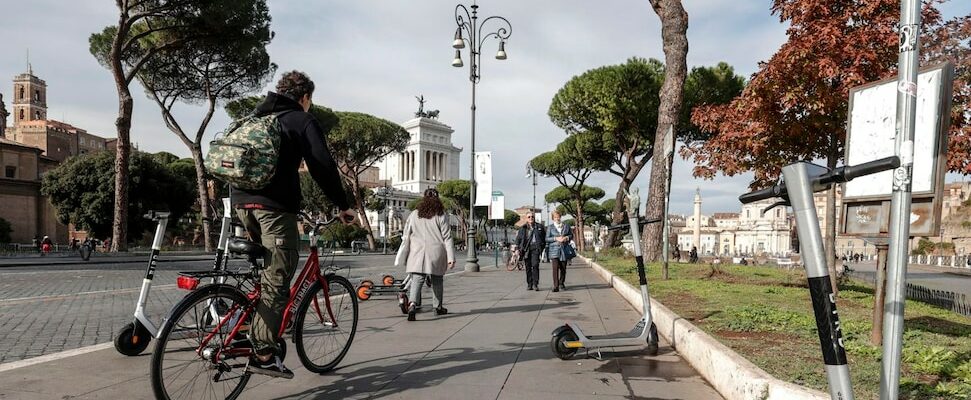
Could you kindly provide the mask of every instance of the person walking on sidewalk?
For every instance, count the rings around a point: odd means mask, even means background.
[[[402,234],[402,244],[395,261],[396,267],[406,263],[406,270],[410,275],[409,290],[408,321],[416,321],[417,306],[421,301],[421,291],[427,278],[431,281],[434,308],[437,315],[447,315],[447,310],[443,305],[443,277],[447,269],[453,269],[455,265],[454,248],[450,224],[437,190],[430,188],[424,191],[423,197],[416,206],[416,211],[409,215]]]
[[[571,257],[569,257],[567,246],[571,246],[573,235],[571,226],[561,222],[561,214],[557,211],[553,211],[551,214],[552,223],[547,227],[545,240],[548,246],[548,252],[552,265],[552,276],[553,292],[557,292],[561,289],[565,289],[565,280],[567,263]]]
[[[539,290],[538,286],[539,276],[539,267],[540,259],[545,247],[546,241],[546,236],[545,231],[542,225],[535,223],[535,218],[533,214],[526,217],[527,222],[519,230],[516,241],[526,265],[526,278],[528,287],[527,290]]]
[[[247,367],[247,371],[275,377],[292,378],[294,374],[284,366],[278,355],[277,332],[289,294],[288,287],[297,268],[299,243],[297,215],[302,198],[298,170],[303,159],[316,183],[341,212],[340,220],[349,225],[354,219],[334,160],[325,141],[325,133],[317,120],[309,111],[315,85],[304,73],[293,71],[283,74],[276,87],[276,92],[269,92],[262,103],[254,110],[257,116],[276,114],[281,140],[275,173],[264,188],[256,190],[232,188],[230,197],[251,240],[262,244],[268,250],[261,279],[262,293],[250,328],[254,354]]]

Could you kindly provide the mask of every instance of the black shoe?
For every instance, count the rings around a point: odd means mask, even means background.
[[[442,307],[439,307],[435,309],[436,316],[437,315],[444,315],[448,314],[448,310],[446,308]]]
[[[293,372],[283,365],[282,361],[276,356],[271,357],[268,361],[260,361],[257,356],[252,356],[246,368],[246,371],[251,373],[288,379],[292,379],[294,376]]]
[[[553,286],[552,292],[557,292],[559,291],[559,287],[555,286],[554,288]]]
[[[416,316],[417,308],[415,304],[413,303],[412,302],[409,306],[408,311],[408,315],[407,320],[410,321],[416,321]]]
[[[562,290],[566,290],[566,286],[562,283],[559,284],[559,289]]]

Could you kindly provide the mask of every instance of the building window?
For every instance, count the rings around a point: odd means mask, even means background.
[[[16,167],[14,166],[6,166],[5,169],[5,177],[8,178],[16,178]]]
[[[36,120],[40,120],[41,119],[41,115],[40,111],[35,111],[35,118]]]
[[[34,95],[34,100],[36,101],[40,101],[40,94],[39,90],[35,90]]]
[[[19,97],[21,100],[25,99],[25,90],[23,86],[20,86],[19,89]]]
[[[25,113],[24,109],[21,109],[20,111],[20,115],[19,119],[22,120],[25,118]]]

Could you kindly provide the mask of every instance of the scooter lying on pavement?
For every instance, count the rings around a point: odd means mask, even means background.
[[[148,265],[134,313],[134,318],[132,322],[122,327],[115,336],[114,343],[115,350],[124,355],[133,356],[140,354],[147,348],[153,337],[157,336],[159,329],[145,314],[144,310],[148,300],[164,236],[170,213],[161,211],[149,211],[144,217],[158,223],[157,225]],[[232,223],[232,212],[229,199],[224,197],[223,202],[224,210],[222,220],[222,226],[213,266],[214,271],[225,269],[228,259],[225,255],[226,246],[231,233]]]
[[[653,220],[642,220],[636,215],[639,208],[639,193],[635,187],[627,195],[627,210],[633,210],[630,214],[629,223],[613,226],[608,229],[613,230],[630,228],[633,241],[633,246],[643,303],[643,315],[630,332],[599,336],[587,336],[582,333],[579,325],[573,322],[569,322],[553,331],[550,344],[554,354],[561,359],[566,360],[572,358],[580,348],[596,350],[600,359],[600,350],[605,347],[647,346],[649,355],[656,355],[658,351],[658,337],[657,328],[653,321],[645,269],[640,243],[641,243],[640,228],[645,224],[661,222],[661,219]]]
[[[372,296],[393,295],[397,295],[400,308],[403,314],[407,314],[407,309],[409,301],[407,293],[411,282],[411,276],[409,273],[405,279],[399,280],[395,279],[392,275],[384,275],[382,279],[381,285],[375,285],[373,281],[365,279],[357,286],[356,294],[359,300],[364,301],[369,300]],[[431,286],[430,280],[426,280],[427,286]]]

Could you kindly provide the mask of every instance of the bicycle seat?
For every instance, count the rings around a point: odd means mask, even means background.
[[[267,250],[260,244],[241,238],[231,238],[227,245],[227,250],[232,253],[237,254],[243,254],[253,258],[263,257]]]

